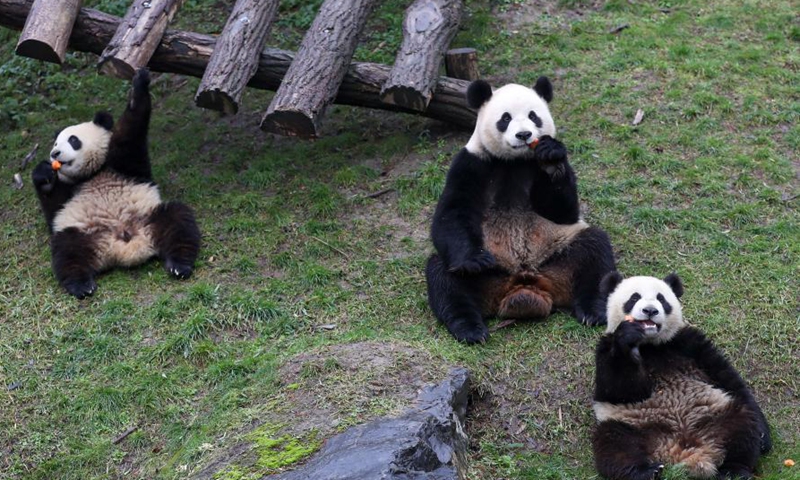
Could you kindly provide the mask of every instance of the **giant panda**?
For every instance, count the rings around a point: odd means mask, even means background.
[[[601,282],[601,292],[610,294],[607,303],[607,329],[596,349],[596,381],[593,405],[597,423],[593,436],[595,463],[600,475],[613,480],[650,480],[658,478],[665,464],[682,464],[693,478],[735,478],[752,479],[758,458],[771,449],[770,431],[765,418],[748,387],[734,368],[704,334],[684,321],[679,300],[683,292],[682,280],[672,273],[663,280],[642,276],[623,279],[619,273],[611,272]]]
[[[155,256],[159,257],[170,274],[183,280],[192,274],[200,243],[200,233],[191,209],[180,202],[162,202],[158,188],[152,178],[147,139],[151,109],[149,88],[150,78],[147,69],[140,69],[134,75],[126,109],[115,126],[110,113],[98,112],[92,121],[66,127],[58,133],[48,159],[39,163],[32,172],[32,180],[51,235],[50,242],[54,274],[61,285],[71,294],[79,299],[93,294],[97,288],[95,278],[98,273],[116,266],[128,267],[138,265]]]
[[[575,175],[568,161],[566,147],[555,138],[556,130],[548,105],[554,95],[548,77],[540,77],[533,88],[510,83],[494,91],[488,82],[478,80],[470,84],[467,91],[467,103],[478,111],[474,132],[466,145],[453,159],[432,221],[431,238],[436,251],[428,260],[426,268],[428,299],[433,312],[457,340],[471,344],[485,342],[489,335],[485,319],[495,317],[506,319],[537,319],[546,317],[555,309],[565,309],[587,325],[605,324],[604,307],[597,288],[603,275],[615,268],[611,244],[605,232],[584,222],[581,217]]]

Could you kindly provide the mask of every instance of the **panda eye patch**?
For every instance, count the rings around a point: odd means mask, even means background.
[[[623,310],[626,314],[630,313],[637,302],[642,298],[640,294],[636,293],[634,293],[625,303],[623,306]]]
[[[665,298],[661,293],[659,293],[656,298],[662,305],[665,314],[668,315],[672,312],[672,307],[671,305]]]
[[[72,147],[75,150],[80,150],[82,146],[82,142],[75,136],[73,135],[68,138],[68,142]]]
[[[509,113],[505,112],[498,121],[496,125],[498,130],[501,132],[505,132],[506,131],[511,120],[511,116]]]
[[[535,124],[537,128],[541,128],[542,126],[542,120],[538,117],[534,111],[530,111],[529,115],[529,119]]]

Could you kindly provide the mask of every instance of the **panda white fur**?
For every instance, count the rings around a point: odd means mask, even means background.
[[[436,252],[429,260],[426,270],[429,303],[435,315],[459,341],[470,343],[484,342],[489,336],[484,319],[492,317],[523,319],[543,319],[555,309],[566,309],[587,325],[605,324],[604,306],[596,288],[603,275],[615,268],[612,249],[606,233],[581,220],[575,175],[567,160],[567,149],[555,138],[556,128],[548,106],[553,97],[552,86],[546,77],[540,77],[533,88],[512,84],[493,90],[487,82],[479,80],[470,84],[467,94],[468,103],[478,111],[475,129],[468,143],[454,158],[432,222],[431,236]]]
[[[92,294],[96,290],[95,276],[100,272],[117,266],[128,267],[138,265],[155,256],[162,258],[168,272],[181,279],[191,275],[199,248],[200,235],[192,211],[186,206],[177,202],[164,203],[152,178],[147,142],[151,105],[149,90],[149,72],[140,69],[134,77],[132,89],[126,109],[116,127],[110,114],[98,112],[93,121],[66,127],[57,136],[48,161],[43,161],[34,169],[32,177],[50,231],[53,269],[58,280],[69,293],[79,298]],[[56,172],[52,165],[56,161],[61,165]]]
[[[665,464],[683,464],[693,478],[753,478],[758,457],[771,449],[769,427],[751,392],[733,367],[704,334],[684,321],[679,299],[684,291],[678,275],[672,274],[663,279],[641,276],[624,279],[618,272],[611,272],[601,282],[601,292],[609,294],[607,305],[607,329],[596,350],[596,377],[594,408],[597,424],[593,439],[596,468],[604,477],[617,480],[650,480],[658,477]]]

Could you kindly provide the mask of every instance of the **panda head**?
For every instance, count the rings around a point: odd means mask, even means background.
[[[466,147],[469,152],[483,158],[489,156],[509,160],[523,158],[532,154],[531,143],[545,135],[555,137],[556,129],[548,105],[553,96],[552,85],[547,77],[541,76],[533,88],[515,84],[509,84],[493,91],[490,85],[482,80],[475,81],[469,85],[467,92],[468,105],[478,110],[475,131]]]
[[[683,318],[679,299],[683,293],[682,281],[677,274],[671,274],[662,280],[646,276],[636,276],[625,279],[617,272],[611,272],[602,279],[600,287],[601,295],[608,294],[607,305],[607,316],[608,320],[606,333],[613,333],[623,322],[632,320],[641,324],[645,332],[645,343],[661,343],[669,341],[686,324]]]
[[[66,127],[58,133],[50,153],[50,162],[58,160],[61,164],[58,174],[60,180],[71,183],[90,176],[101,168],[105,160],[111,136],[113,124],[113,119],[109,113],[103,112],[98,112],[92,121]]]

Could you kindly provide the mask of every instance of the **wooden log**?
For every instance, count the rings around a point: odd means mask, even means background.
[[[240,99],[247,83],[257,70],[259,57],[278,8],[278,0],[238,0],[221,34],[217,40],[214,50],[199,87],[195,99],[195,105],[232,114],[237,112]]]
[[[358,37],[376,0],[325,0],[304,38],[296,55],[262,120],[261,126],[263,130],[279,134],[312,138],[317,136],[320,121],[328,104],[332,102],[346,73],[357,45]]]
[[[384,102],[399,105],[423,112],[430,102],[444,53],[457,32],[463,9],[463,0],[417,0],[407,8],[403,28],[403,41],[398,52],[389,77],[381,92],[381,98]]]
[[[424,112],[416,112],[403,107],[382,102],[379,93],[389,74],[390,67],[380,64],[357,62],[350,65],[334,101],[339,104],[418,114],[466,129],[473,129],[477,113],[467,105],[465,95],[469,81],[439,77],[429,108]],[[182,31],[168,30],[164,35],[148,66],[153,71],[174,73],[201,78],[215,46],[215,36]],[[94,9],[82,8],[77,18],[69,44],[70,48],[80,51],[101,54],[121,22],[120,18]],[[279,86],[295,56],[291,51],[267,48],[260,54],[258,70],[248,84],[249,87],[275,91]],[[24,24],[33,0],[0,0],[0,26],[20,30]]]
[[[184,0],[134,0],[113,37],[101,55],[98,66],[101,73],[123,79],[131,79],[137,69],[146,66],[159,44],[168,24]]]
[[[445,70],[447,76],[465,80],[474,81],[480,78],[478,66],[477,51],[473,48],[459,48],[448,50],[445,55]]]
[[[82,0],[35,0],[29,13],[16,48],[16,54],[45,61],[61,64],[64,60],[68,43],[74,23],[82,4]]]

